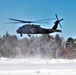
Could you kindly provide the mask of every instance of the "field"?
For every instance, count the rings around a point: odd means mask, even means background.
[[[18,59],[19,58],[16,59],[2,58],[0,60],[0,75],[76,75],[76,60],[75,59],[71,60],[63,59],[38,59],[40,58],[35,59],[31,58],[27,59],[22,59],[24,58]]]

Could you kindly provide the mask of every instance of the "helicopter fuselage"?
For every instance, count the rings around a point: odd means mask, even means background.
[[[16,32],[22,36],[22,34],[29,34],[27,35],[32,34],[47,34],[55,32],[63,32],[60,30],[48,29],[46,29],[39,26],[41,25],[28,24],[27,24],[23,25],[23,26],[18,28]]]

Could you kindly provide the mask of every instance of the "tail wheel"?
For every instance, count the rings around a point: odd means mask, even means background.
[[[47,34],[49,38],[51,37],[49,36],[51,35]]]

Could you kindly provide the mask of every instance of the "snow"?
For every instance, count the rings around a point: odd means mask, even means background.
[[[68,60],[70,59],[47,59],[33,58],[20,58],[22,59],[16,58],[15,59],[9,58],[2,58],[4,57],[0,58],[0,75],[76,75],[76,59]]]
[[[11,58],[2,58],[4,57],[0,58],[0,64],[7,64],[5,63],[10,64],[11,63],[15,64],[20,63],[33,64],[49,64],[62,63],[76,63],[76,59],[71,59],[73,60],[69,59],[71,60],[67,59],[47,59],[43,58],[45,59],[35,58],[13,58],[15,59]]]
[[[12,70],[10,71],[0,71],[0,75],[76,75],[76,70],[39,70],[41,71],[37,70],[28,70],[30,71],[26,70],[21,70],[23,71],[19,70],[14,70],[16,71]]]

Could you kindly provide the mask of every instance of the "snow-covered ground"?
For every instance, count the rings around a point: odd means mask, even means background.
[[[76,75],[76,59],[69,60],[67,59],[45,59],[33,58],[35,59],[31,58],[27,59],[28,58],[22,59],[24,58],[18,59],[19,58],[15,59],[4,58],[0,58],[0,75]]]

